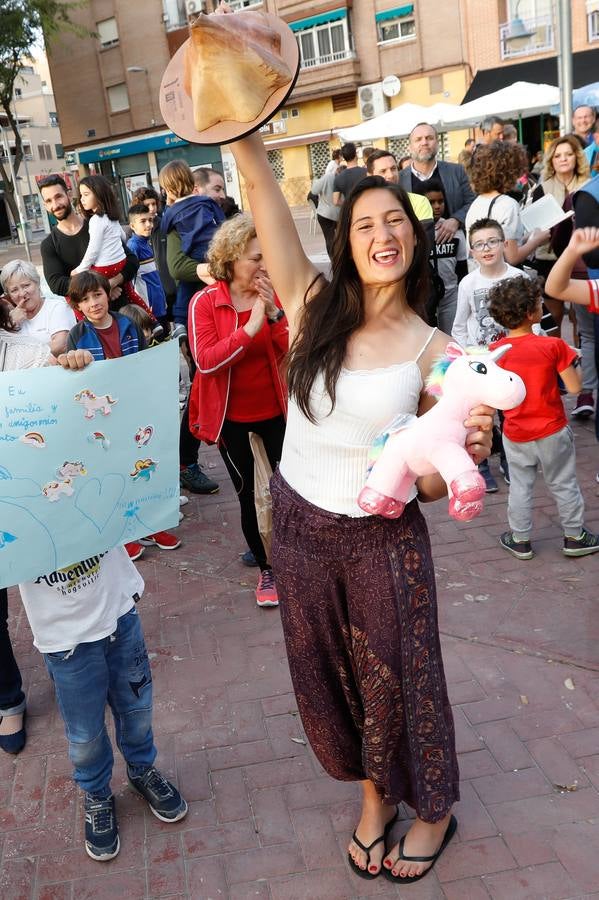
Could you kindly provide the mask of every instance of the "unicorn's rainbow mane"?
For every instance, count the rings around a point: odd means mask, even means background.
[[[426,380],[425,387],[428,394],[437,397],[441,397],[443,390],[443,384],[446,373],[453,360],[444,354],[436,359],[430,372]]]
[[[436,397],[442,396],[445,376],[450,365],[457,359],[444,354],[436,358],[425,383],[426,392],[430,395]],[[475,356],[481,354],[481,348],[477,347],[468,347],[465,352],[469,355]]]

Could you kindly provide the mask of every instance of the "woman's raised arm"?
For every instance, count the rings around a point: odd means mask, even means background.
[[[280,299],[290,323],[300,308],[307,289],[319,273],[304,252],[289,208],[269,164],[265,148],[260,135],[255,133],[230,145],[240,171],[244,178],[249,202],[265,264],[276,293]]]

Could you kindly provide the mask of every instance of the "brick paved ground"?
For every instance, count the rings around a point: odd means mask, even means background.
[[[288,675],[278,610],[257,610],[252,593],[256,575],[238,562],[244,546],[239,527],[237,502],[217,453],[205,449],[204,462],[222,485],[218,496],[191,497],[180,532],[185,544],[173,554],[149,549],[139,565],[147,584],[141,607],[154,673],[156,734],[161,768],[177,781],[190,803],[188,819],[171,827],[158,822],[126,787],[122,760],[117,763],[114,780],[123,847],[115,861],[101,865],[90,860],[83,851],[81,803],[70,780],[63,733],[48,680],[13,592],[12,632],[28,691],[29,743],[18,759],[0,756],[0,896],[1,900],[174,897],[229,900],[355,900],[372,897],[402,897],[420,900],[528,900],[599,897],[599,677],[598,558],[564,559],[554,507],[541,484],[536,489],[535,559],[520,564],[498,547],[496,538],[505,525],[506,487],[487,499],[485,512],[476,522],[461,526],[448,519],[443,501],[426,509],[434,546],[446,669],[456,721],[462,781],[458,834],[434,870],[424,881],[399,891],[385,881],[363,882],[352,875],[345,862],[346,845],[358,813],[356,787],[329,780],[305,744]],[[596,476],[599,460],[591,424],[574,424],[589,527],[599,529]],[[395,833],[407,828],[407,810]]]

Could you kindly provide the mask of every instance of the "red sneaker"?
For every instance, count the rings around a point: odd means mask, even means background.
[[[134,561],[138,560],[144,553],[144,547],[140,543],[136,542],[133,542],[125,544],[125,548],[131,560]]]
[[[140,539],[140,544],[147,546],[156,546],[161,549],[166,550],[173,550],[178,548],[181,544],[180,539],[168,532],[162,531]]]
[[[261,572],[256,590],[256,599],[258,607],[275,607],[279,605],[278,596],[273,574],[272,569],[266,569]]]

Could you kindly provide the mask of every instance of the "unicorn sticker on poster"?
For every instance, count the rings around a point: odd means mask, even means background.
[[[105,416],[109,415],[111,411],[111,407],[118,402],[118,399],[114,399],[108,394],[101,396],[97,396],[90,390],[86,388],[80,391],[75,395],[74,399],[84,407],[85,411],[84,415],[86,419],[93,419],[98,411]]]

